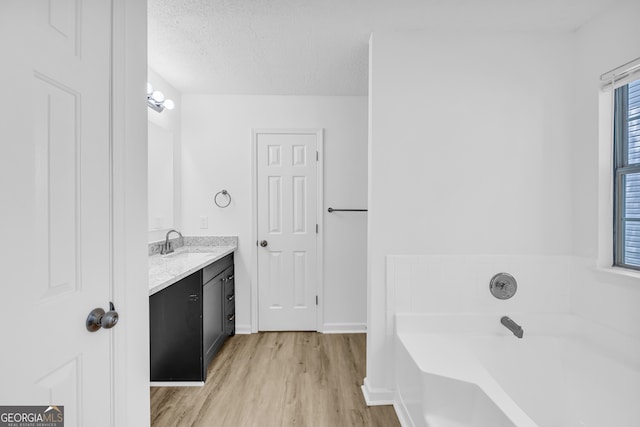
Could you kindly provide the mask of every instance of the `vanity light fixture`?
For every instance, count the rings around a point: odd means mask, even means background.
[[[158,112],[162,112],[165,108],[171,110],[175,108],[175,104],[173,100],[165,98],[164,94],[160,91],[154,90],[151,84],[147,82],[147,96],[148,106],[154,110]]]

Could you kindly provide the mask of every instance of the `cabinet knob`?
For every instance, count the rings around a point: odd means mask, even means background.
[[[235,314],[231,314],[233,315],[229,315],[227,318],[228,321],[232,321],[235,320]]]
[[[268,244],[269,243],[265,240],[261,240],[263,241],[260,241],[260,246],[262,247],[266,247]]]
[[[235,297],[234,295],[229,295],[228,297],[227,295],[227,300],[229,301],[233,301]]]

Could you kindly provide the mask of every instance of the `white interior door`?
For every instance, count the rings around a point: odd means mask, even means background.
[[[318,273],[317,256],[318,252],[317,215],[317,187],[318,181],[317,150],[321,133],[292,131],[288,132],[256,132],[257,192],[258,283],[259,330],[317,330],[317,283]]]
[[[93,307],[107,309],[112,293],[110,139],[110,88],[111,2],[107,0],[73,0],[39,1],[2,1],[0,5],[0,48],[3,63],[0,73],[3,89],[0,158],[2,206],[2,275],[0,325],[3,345],[0,354],[0,405],[64,405],[65,426],[104,426],[113,424],[112,401],[112,330],[86,331],[85,320]]]

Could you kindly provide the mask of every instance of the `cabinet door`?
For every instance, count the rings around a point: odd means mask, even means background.
[[[209,363],[217,351],[224,341],[223,330],[223,302],[222,298],[224,274],[220,274],[203,286],[203,327],[204,371],[206,376],[206,369]]]
[[[150,297],[150,325],[151,381],[203,381],[202,353],[202,274],[200,270]]]

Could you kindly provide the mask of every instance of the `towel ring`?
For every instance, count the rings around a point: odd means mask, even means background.
[[[231,202],[231,197],[227,190],[224,189],[220,191],[214,196],[214,202],[217,206],[221,208],[225,208],[229,206]],[[226,204],[222,204],[218,202],[218,198],[220,195],[225,196],[228,198]]]

